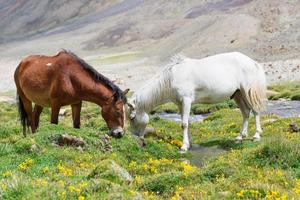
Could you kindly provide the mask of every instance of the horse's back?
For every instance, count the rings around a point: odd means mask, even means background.
[[[261,67],[255,61],[243,54],[236,52],[226,53],[208,57],[201,59],[197,59],[185,58],[181,63],[176,65],[172,68],[173,82],[174,87],[183,95],[188,95],[190,94],[200,101],[207,103],[217,102],[229,97],[238,89],[243,85],[251,84],[256,77],[257,73],[260,73]]]
[[[50,106],[50,100],[52,93],[68,84],[61,84],[59,80],[68,81],[66,75],[69,73],[64,73],[66,67],[63,67],[63,64],[69,62],[64,60],[69,58],[64,56],[59,54],[54,56],[31,55],[21,61],[15,72],[15,80],[18,90],[21,90],[28,99],[43,106]]]

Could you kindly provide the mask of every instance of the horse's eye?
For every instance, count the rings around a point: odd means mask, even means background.
[[[122,110],[116,110],[116,113],[120,115],[122,114]]]

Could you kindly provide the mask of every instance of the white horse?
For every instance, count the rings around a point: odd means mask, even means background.
[[[255,117],[256,131],[252,139],[259,140],[262,130],[260,124],[260,119],[259,114],[264,108],[266,96],[266,82],[264,70],[259,64],[247,56],[237,52],[231,52],[208,57],[201,59],[193,59],[181,56],[177,56],[173,57],[172,62],[165,67],[162,73],[158,74],[147,84],[134,94],[128,103],[130,116],[131,128],[134,134],[143,137],[146,126],[149,121],[149,117],[147,113],[157,106],[167,102],[173,102],[178,105],[181,114],[183,134],[183,142],[182,151],[188,151],[190,144],[188,133],[188,128],[191,105],[193,103],[216,103],[224,101],[226,99],[233,98],[241,110],[243,118],[243,123],[240,134],[235,139],[240,141],[247,136],[248,122],[251,109]]]

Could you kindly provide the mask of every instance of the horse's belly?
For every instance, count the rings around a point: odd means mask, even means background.
[[[37,104],[43,107],[50,107],[51,104],[50,99],[49,90],[43,90],[39,91],[33,90],[28,90],[24,88],[23,91],[23,92],[28,99],[36,104]]]
[[[233,87],[231,88],[227,88],[223,90],[220,90],[220,88],[202,89],[196,89],[195,94],[195,102],[204,103],[218,103],[228,99],[232,96],[237,89],[238,88]]]

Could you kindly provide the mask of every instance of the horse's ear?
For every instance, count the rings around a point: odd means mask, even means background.
[[[123,92],[124,95],[127,95],[130,90],[129,87],[127,90],[126,88]]]

